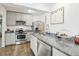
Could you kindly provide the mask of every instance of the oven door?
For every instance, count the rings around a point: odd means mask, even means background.
[[[26,35],[17,35],[17,39],[25,39],[26,37]]]

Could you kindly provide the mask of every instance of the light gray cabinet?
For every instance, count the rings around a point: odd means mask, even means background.
[[[31,48],[34,54],[37,55],[37,38],[32,35],[30,37],[31,41],[30,46],[31,44]]]
[[[6,24],[9,25],[15,25],[16,23],[16,21],[25,21],[26,23],[26,25],[32,25],[33,20],[33,16],[32,15],[20,13],[12,12],[8,11],[10,12],[7,12],[7,17]]]
[[[28,14],[22,14],[22,20],[26,22],[26,25],[32,25],[33,20],[33,16]]]
[[[27,35],[29,34],[26,34],[26,41],[30,41],[31,40],[30,35],[31,34]]]
[[[5,36],[6,41],[5,39],[6,46],[7,45],[15,44],[15,33],[6,33]]]
[[[16,21],[22,21],[22,14],[20,13],[15,13],[16,15]]]
[[[52,52],[54,57],[55,56],[67,56],[67,55],[60,51],[55,48],[54,47]]]
[[[6,20],[6,24],[9,25],[15,25],[16,15],[14,12],[7,12]]]
[[[28,17],[27,19],[27,14],[22,14],[22,19],[23,21],[27,21]]]

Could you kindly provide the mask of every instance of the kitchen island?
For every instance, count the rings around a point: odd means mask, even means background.
[[[65,56],[79,56],[79,45],[75,45],[74,43],[66,44],[62,42],[61,44],[58,40],[57,42],[56,38],[52,35],[46,34],[45,35],[37,33],[34,34],[33,32],[33,37],[34,35],[37,39],[46,44],[49,46],[50,46],[50,51],[51,49],[50,54],[51,55],[53,56],[54,54],[54,49],[52,48],[54,48],[61,52],[65,54]],[[61,56],[63,56],[62,54]],[[36,43],[35,42],[35,44],[36,44]],[[58,54],[58,56],[59,56],[59,55]]]

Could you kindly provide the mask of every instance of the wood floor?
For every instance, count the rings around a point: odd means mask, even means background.
[[[2,39],[0,37],[0,48],[1,46]]]
[[[33,54],[30,47],[30,43],[23,43],[25,44],[15,45],[8,46],[1,48],[0,49],[0,56],[33,56]]]

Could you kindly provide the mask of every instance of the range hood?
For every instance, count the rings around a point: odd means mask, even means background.
[[[16,21],[16,25],[26,25],[26,22],[24,21]]]

